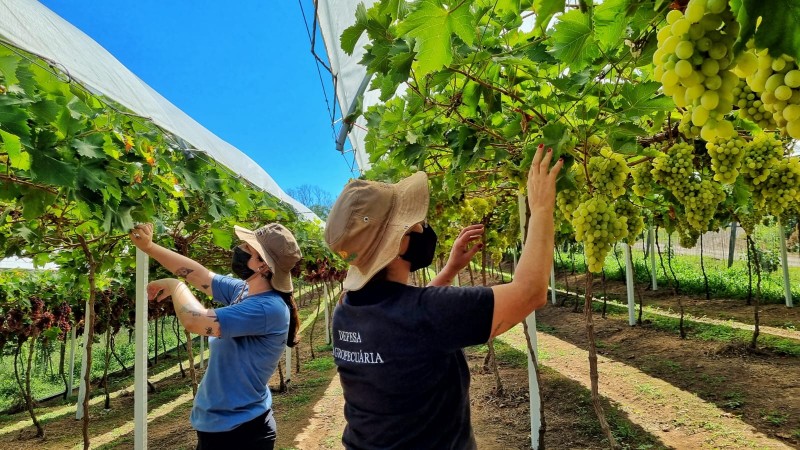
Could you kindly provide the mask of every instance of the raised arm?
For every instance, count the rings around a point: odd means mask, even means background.
[[[184,283],[176,279],[169,278],[153,281],[147,285],[148,301],[161,301],[171,296],[176,315],[185,329],[191,333],[209,336],[221,337],[220,325],[214,309],[207,308],[201,304]]]
[[[484,231],[484,226],[480,224],[475,224],[463,228],[454,242],[447,262],[442,270],[429,282],[428,286],[445,286],[450,285],[459,272],[469,264],[472,258],[482,247],[482,243],[476,243],[469,247],[473,241],[480,238]]]
[[[150,223],[136,225],[129,235],[133,244],[158,262],[165,268],[178,277],[184,279],[192,286],[208,295],[212,295],[211,284],[214,274],[202,265],[191,259],[159,245],[152,241],[153,233],[153,225]]]
[[[495,298],[491,337],[500,335],[521,321],[533,311],[545,305],[551,265],[553,261],[555,184],[557,175],[564,162],[559,161],[549,170],[552,154],[551,150],[545,151],[541,144],[534,157],[527,179],[528,199],[531,215],[529,220],[526,241],[512,282],[491,287]]]

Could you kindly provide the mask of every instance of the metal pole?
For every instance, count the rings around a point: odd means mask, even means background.
[[[658,289],[657,282],[657,272],[655,250],[655,235],[654,228],[650,224],[648,231],[649,251],[650,255],[651,269],[651,276],[652,290],[655,291]]]
[[[778,225],[780,238],[781,254],[781,260],[783,276],[784,287],[786,306],[791,308],[793,305],[793,301],[789,276],[787,248],[784,228],[781,222],[779,220]]]
[[[535,449],[539,448],[538,438],[541,425],[541,417],[540,413],[541,399],[539,396],[539,387],[536,372],[537,368],[534,366],[532,357],[529,353],[528,358],[529,403],[531,430],[531,447]],[[520,238],[523,248],[525,244],[525,236],[527,221],[527,201],[526,197],[520,194],[518,197],[518,205],[520,225]],[[531,348],[534,350],[534,355],[538,362],[538,338],[537,334],[535,310],[525,320],[529,330]]]
[[[82,419],[84,414],[83,405],[83,400],[87,393],[87,387],[85,383],[86,376],[86,372],[89,368],[87,367],[88,355],[88,342],[89,334],[85,327],[82,340],[83,344],[83,355],[81,363],[81,373],[76,413],[76,420]],[[85,314],[88,320],[90,308],[89,298],[87,297],[85,309]]]
[[[328,288],[327,283],[323,282],[323,292],[324,296],[323,300],[324,304],[325,328],[325,338],[326,344],[331,344],[331,333],[330,335],[331,327],[329,315],[329,301],[329,292]]]
[[[139,450],[147,450],[147,370],[148,348],[148,301],[146,291],[146,287],[148,283],[148,265],[149,259],[146,253],[137,248],[136,253],[136,294],[135,315],[136,319],[135,342],[135,360],[134,367],[135,371],[134,390],[134,449]]]
[[[738,223],[734,221],[735,222],[731,222],[731,227],[729,247],[728,262],[728,267],[730,268],[734,262],[734,258],[736,242],[736,238]]]
[[[73,393],[74,379],[75,354],[76,334],[76,327],[73,325],[70,332],[71,338],[70,342],[69,365],[69,372],[67,393],[67,398],[71,397]]]
[[[635,302],[633,278],[633,269],[630,244],[624,244],[625,251],[626,273],[626,279],[628,303],[629,321],[629,326],[633,326],[636,324],[635,315]]]

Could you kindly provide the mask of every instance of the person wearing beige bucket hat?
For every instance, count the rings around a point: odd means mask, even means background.
[[[346,426],[341,440],[346,449],[475,449],[476,445],[470,421],[469,392],[470,374],[463,351],[463,347],[480,344],[506,331],[545,304],[554,240],[555,180],[564,162],[558,161],[550,168],[552,152],[539,145],[528,174],[527,186],[530,211],[527,239],[512,282],[492,287],[447,287],[481,247],[473,242],[485,231],[479,224],[464,228],[456,239],[445,267],[425,288],[407,285],[411,271],[431,265],[436,245],[436,233],[425,223],[429,202],[427,176],[420,171],[394,184],[355,180],[348,184],[333,205],[326,224],[325,238],[330,248],[351,264],[344,285],[345,293],[333,313],[333,354],[344,393]]]
[[[237,448],[252,449],[273,449],[276,437],[276,425],[272,412],[272,396],[267,385],[286,346],[294,346],[299,325],[297,311],[292,294],[291,270],[301,259],[300,249],[292,233],[280,224],[271,223],[253,231],[237,226],[233,229],[242,243],[233,249],[231,269],[239,278],[216,274],[194,260],[154,243],[152,224],[138,224],[129,234],[134,245],[159,262],[162,266],[224,306],[217,308],[206,308],[192,293],[186,284],[175,278],[160,279],[147,284],[149,301],[172,300],[176,314],[182,325],[192,333],[209,336],[210,359],[193,404],[191,422],[198,435],[197,450]]]

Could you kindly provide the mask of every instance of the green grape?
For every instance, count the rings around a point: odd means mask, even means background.
[[[584,244],[587,263],[591,272],[597,273],[601,272],[607,255],[614,243],[627,235],[627,219],[618,217],[609,202],[603,195],[595,194],[579,204],[575,212],[571,223],[575,231],[576,240]]]
[[[766,133],[759,134],[750,142],[746,145],[744,157],[741,171],[746,185],[752,190],[768,178],[772,169],[783,156],[783,149],[780,141]]]
[[[629,199],[621,198],[616,201],[614,205],[615,212],[618,218],[625,218],[627,230],[625,240],[629,245],[633,245],[641,233],[644,228],[644,221],[641,212],[641,208],[637,206]]]
[[[743,79],[732,91],[738,111],[740,117],[750,120],[757,124],[761,129],[773,129],[776,125],[772,113],[768,112],[761,100],[761,95],[751,89]]]
[[[743,139],[737,138],[732,139],[719,138],[706,142],[706,148],[712,160],[711,168],[714,173],[714,180],[726,184],[733,184],[738,177],[745,151],[746,143]]]
[[[770,214],[775,217],[780,217],[800,200],[800,157],[789,157],[776,160],[769,169],[769,173],[762,183],[752,186],[753,197],[756,208]]]
[[[575,210],[580,202],[580,195],[578,191],[573,189],[565,189],[558,192],[556,198],[556,203],[559,210],[563,216],[568,221],[572,219]]]
[[[793,70],[788,71],[784,77],[784,81],[785,85],[791,88],[800,88],[800,70],[796,69],[791,69]]]
[[[623,155],[613,152],[609,147],[605,147],[600,151],[600,155],[591,157],[588,164],[588,170],[591,184],[595,190],[613,199],[622,195],[625,191],[625,184],[630,170]]]
[[[653,177],[651,173],[653,166],[651,160],[646,160],[636,165],[635,165],[631,171],[631,175],[633,180],[633,184],[632,188],[635,194],[643,197],[649,194],[652,190]]]

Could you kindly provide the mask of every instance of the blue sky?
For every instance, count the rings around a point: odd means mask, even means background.
[[[351,175],[347,161],[334,149],[335,139],[330,124],[330,116],[299,4],[295,1],[238,0],[233,2],[198,1],[40,0],[49,8],[97,41],[134,73],[166,98],[215,134],[246,153],[264,168],[284,190],[305,184],[320,186],[335,198]],[[329,73],[321,68],[331,109],[334,101]],[[307,19],[312,20],[313,0],[302,0]],[[318,36],[316,51],[324,56],[324,46]]]

